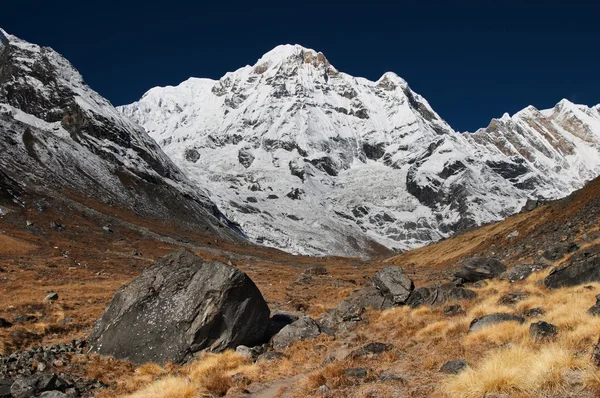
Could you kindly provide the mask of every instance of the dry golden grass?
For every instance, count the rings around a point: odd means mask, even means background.
[[[519,290],[526,291],[532,294],[513,308],[494,306],[494,302],[507,291],[507,286],[502,281],[494,281],[479,293],[494,292],[468,310],[467,319],[477,316],[498,311],[518,313],[525,309],[537,307],[545,308],[546,313],[540,318],[559,327],[558,336],[553,341],[537,342],[529,337],[529,323],[519,324],[515,322],[501,323],[466,335],[459,341],[467,350],[476,350],[486,347],[486,355],[471,368],[457,376],[450,376],[443,384],[441,390],[450,397],[480,397],[489,392],[502,393],[519,393],[537,396],[547,393],[561,394],[574,388],[587,388],[593,391],[597,391],[599,379],[598,370],[590,366],[590,349],[600,334],[600,318],[589,315],[586,310],[595,302],[595,295],[600,289],[600,284],[595,283],[588,287],[579,286],[554,290],[547,290],[536,284],[540,274],[518,285]],[[585,380],[581,383],[577,380],[580,376]],[[574,383],[583,385],[574,387]]]
[[[139,366],[127,376],[120,379],[115,390],[105,390],[100,397],[113,397],[117,396],[130,398],[189,397],[212,396],[222,396],[238,383],[243,387],[257,375],[257,366],[252,364],[250,360],[232,351],[227,351],[220,354],[205,353],[197,360],[183,367],[179,367],[169,364],[162,366],[150,363]],[[236,381],[231,377],[235,374],[240,375]]]

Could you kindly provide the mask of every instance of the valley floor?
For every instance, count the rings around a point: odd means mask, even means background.
[[[421,397],[425,396],[470,397],[591,397],[600,395],[600,370],[592,363],[592,350],[600,335],[600,319],[587,313],[600,289],[599,283],[549,291],[539,282],[552,268],[587,249],[594,253],[600,243],[598,194],[600,183],[595,180],[585,189],[568,198],[439,243],[385,260],[365,262],[357,259],[300,257],[253,246],[236,246],[205,236],[140,219],[117,209],[82,200],[79,205],[50,198],[30,197],[25,208],[17,208],[0,218],[0,316],[14,325],[0,329],[0,355],[6,355],[37,346],[47,346],[85,338],[119,286],[137,277],[143,268],[182,245],[204,258],[228,262],[246,272],[259,288],[272,309],[301,312],[314,317],[337,305],[359,287],[369,285],[373,273],[387,265],[403,266],[418,287],[449,280],[463,259],[475,255],[500,257],[508,266],[526,263],[540,263],[545,269],[520,282],[493,280],[476,288],[476,299],[459,303],[463,310],[448,316],[443,307],[395,308],[383,311],[367,310],[355,329],[334,337],[323,335],[315,339],[296,342],[271,359],[254,362],[236,353],[208,354],[185,366],[149,364],[136,368],[130,363],[83,353],[69,355],[70,360],[49,363],[46,370],[101,382],[93,394],[100,397],[182,397],[215,396],[297,397],[310,396],[345,397]],[[543,308],[542,316],[527,318],[524,323],[507,322],[468,334],[470,322],[480,316],[497,312],[521,315],[534,308]],[[546,341],[531,340],[529,326],[540,319],[558,326],[558,336]],[[471,365],[457,376],[439,372],[442,364],[462,358]],[[371,343],[383,343],[380,353],[355,351]],[[325,266],[327,274],[306,276],[305,271],[315,265]],[[58,299],[43,301],[50,292],[58,292]],[[564,249],[573,245],[577,248],[571,253]]]

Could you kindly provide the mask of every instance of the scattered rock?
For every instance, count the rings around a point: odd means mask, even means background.
[[[144,270],[138,278],[118,290],[90,336],[90,351],[129,360],[135,363],[172,361],[180,363],[186,361],[195,353],[203,350],[220,351],[242,345],[253,346],[262,342],[266,337],[270,312],[259,290],[246,274],[235,268],[216,261],[206,262],[189,251],[182,250],[168,255]]]
[[[507,235],[505,239],[507,241],[509,241],[519,236],[519,232],[520,231],[516,230]]]
[[[306,269],[302,274],[315,276],[326,275],[328,274],[326,267],[318,265],[319,266],[312,266]]]
[[[67,386],[65,382],[54,374],[42,374],[26,377],[18,377],[11,386],[11,393],[14,398],[29,398],[37,395],[43,392],[56,390],[60,391],[64,391]]]
[[[572,286],[592,282],[596,282],[600,281],[600,255],[593,254],[586,251],[576,255],[568,262],[553,269],[544,281],[545,286],[550,289]]]
[[[0,318],[0,328],[9,328],[13,326],[13,324],[5,319],[4,318]]]
[[[528,318],[537,317],[541,316],[545,314],[545,310],[543,308],[537,307],[536,308],[532,308],[527,310],[523,312],[523,316]]]
[[[18,315],[13,318],[13,323],[30,323],[37,322],[38,318],[32,315]]]
[[[380,293],[395,305],[401,305],[405,304],[414,288],[414,284],[401,267],[386,267],[375,274],[373,278],[373,283]]]
[[[273,348],[278,349],[282,349],[297,341],[299,341],[314,338],[320,335],[321,331],[318,324],[311,318],[306,315],[293,323],[286,326],[278,333],[273,337],[271,341]]]
[[[56,301],[59,297],[58,293],[54,292],[50,293],[43,299],[43,302],[51,302]]]
[[[311,275],[308,275],[303,273],[296,279],[294,283],[299,284],[307,284],[312,283],[313,279]]]
[[[66,394],[62,392],[58,391],[47,391],[38,396],[40,397],[38,398],[68,398],[70,397]]]
[[[500,305],[511,306],[529,297],[529,294],[523,291],[512,291],[505,294],[501,297],[500,298],[497,303]]]
[[[459,360],[454,360],[447,362],[440,368],[439,372],[449,374],[458,374],[460,373],[470,366],[468,362],[466,360],[462,359],[457,359]]]
[[[495,258],[472,258],[467,260],[466,260],[463,266],[459,271],[455,273],[455,276],[463,279],[469,282],[476,282],[480,280],[496,278],[506,271],[506,268],[502,262]]]
[[[277,351],[268,351],[258,357],[257,362],[260,361],[271,361],[286,358],[285,354],[281,352]]]
[[[600,294],[598,295],[596,295],[596,301],[595,305],[588,309],[588,313],[595,316],[600,316]],[[0,323],[0,328],[1,326],[1,321]]]
[[[373,342],[365,345],[351,352],[347,357],[349,359],[355,359],[363,357],[368,357],[380,354],[394,349],[394,346],[391,344],[387,344],[379,342]]]
[[[382,382],[398,382],[402,384],[406,384],[406,380],[400,376],[396,374],[390,373],[384,373],[379,377],[379,381]]]
[[[575,243],[571,242],[565,242],[567,243],[562,243],[554,246],[548,249],[543,252],[542,256],[544,260],[552,261],[556,261],[564,257],[567,253],[572,253],[578,250],[579,248]]]
[[[592,362],[596,367],[600,367],[600,338],[598,342],[593,346],[592,353]]]
[[[344,375],[349,378],[363,379],[366,378],[369,372],[369,369],[361,367],[356,367],[358,368],[348,368],[344,370]]]
[[[320,387],[319,385],[318,392],[322,394],[326,394],[329,390],[330,389],[326,386],[328,385],[321,385]]]
[[[450,316],[460,315],[465,313],[464,309],[458,304],[454,304],[456,305],[452,305],[444,307],[443,311],[445,315]]]
[[[551,324],[544,321],[540,321],[533,323],[531,323],[530,328],[530,337],[534,340],[544,340],[551,339],[558,334],[558,328],[554,325]]]
[[[113,233],[114,231],[108,226],[103,226],[102,229],[107,233]]]
[[[480,280],[472,284],[472,287],[475,288],[481,288],[485,287],[489,285],[487,281],[483,280]]]
[[[274,310],[269,321],[269,325],[267,335],[269,338],[277,333],[286,326],[293,323],[299,319],[302,314],[295,313],[286,311]]]
[[[53,229],[58,231],[61,232],[65,231],[66,229],[65,225],[62,224],[54,221],[51,221],[50,223],[50,227]]]
[[[473,291],[462,287],[458,287],[452,283],[447,283],[440,286],[424,287],[417,288],[412,291],[406,304],[413,308],[415,308],[421,305],[428,305],[434,307],[440,306],[441,305],[448,301],[452,301],[469,300],[474,298],[478,295]]]
[[[347,300],[347,301],[360,307],[367,308],[372,308],[376,310],[383,310],[388,309],[393,307],[392,301],[382,295],[379,291],[375,286],[369,286],[354,292]]]
[[[244,357],[251,359],[252,361],[256,361],[259,357],[261,355],[265,352],[265,348],[261,346],[249,347],[243,345],[239,345],[241,346],[236,347],[236,353],[237,353]]]
[[[528,278],[532,273],[542,270],[547,267],[546,265],[536,264],[521,264],[523,265],[518,265],[514,267],[502,274],[502,279],[506,279],[512,283]]]
[[[505,313],[494,313],[496,314],[491,314],[480,317],[473,320],[470,325],[469,332],[477,331],[489,326],[500,323],[507,322],[515,322],[524,323],[525,319],[522,317],[516,315]]]

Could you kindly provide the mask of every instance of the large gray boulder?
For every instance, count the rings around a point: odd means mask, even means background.
[[[118,290],[89,337],[90,351],[129,360],[135,363],[172,361],[178,363],[186,362],[196,352],[207,350],[216,352],[242,345],[252,346],[263,342],[269,323],[269,309],[259,290],[246,274],[231,266],[215,261],[207,262],[189,251],[182,250],[168,255],[149,267],[136,279]]]
[[[545,286],[551,289],[563,287],[575,286],[581,284],[600,281],[600,254],[598,254],[599,249],[594,249],[594,252],[584,252],[576,255],[568,262],[553,269],[544,281]]]
[[[480,280],[496,278],[506,271],[505,265],[496,258],[471,258],[464,262],[462,269],[455,273],[455,276],[469,282],[476,282]]]
[[[383,268],[373,276],[373,284],[385,298],[395,305],[401,305],[405,304],[414,288],[414,283],[402,268],[393,266]]]

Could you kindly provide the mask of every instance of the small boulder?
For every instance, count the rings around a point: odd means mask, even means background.
[[[439,372],[449,374],[459,374],[470,366],[468,362],[466,360],[462,359],[457,359],[459,360],[454,360],[447,362],[440,368]]]
[[[316,276],[327,275],[328,273],[326,267],[325,267],[321,265],[314,265],[316,266],[311,266],[306,269],[302,274]]]
[[[362,367],[357,367],[359,368],[348,368],[344,370],[344,374],[347,378],[362,379],[366,378],[368,375],[370,370],[366,368]]]
[[[547,267],[546,265],[536,264],[521,264],[523,265],[518,265],[503,273],[502,275],[502,279],[505,279],[512,283],[528,278],[532,273],[542,270]]]
[[[29,398],[38,395],[43,392],[56,390],[63,391],[65,390],[67,385],[63,380],[58,378],[55,374],[39,374],[27,377],[21,376],[17,378],[11,386],[10,390],[13,397],[16,398]]]
[[[462,268],[457,273],[456,271],[455,276],[469,282],[476,282],[480,280],[496,278],[506,271],[506,268],[502,262],[495,258],[472,258],[465,261]]]
[[[46,391],[39,395],[38,398],[68,398],[70,397],[66,394],[62,392],[58,391]]]
[[[9,328],[13,326],[13,324],[5,319],[4,318],[0,318],[0,328]]]
[[[528,318],[532,318],[539,317],[545,314],[546,311],[542,308],[540,307],[536,307],[527,310],[523,312],[523,316]]]
[[[90,351],[129,360],[135,363],[154,362],[162,363],[169,361],[180,363],[190,359],[195,353],[203,350],[220,351],[241,345],[252,346],[262,343],[266,337],[270,312],[259,290],[246,274],[231,266],[215,261],[207,262],[189,251],[181,250],[163,258],[144,270],[138,278],[118,290],[89,337]]]
[[[273,336],[286,326],[298,320],[302,314],[300,313],[287,312],[287,311],[274,310],[271,314],[271,317],[269,322],[268,333],[269,338]]]
[[[464,309],[458,304],[454,304],[456,305],[452,305],[444,307],[443,310],[444,314],[448,316],[453,316],[460,315],[465,313]]]
[[[273,348],[278,349],[282,349],[297,341],[299,341],[314,338],[320,335],[321,331],[317,323],[313,319],[308,316],[304,316],[293,323],[286,326],[278,333],[273,337],[271,341]]]
[[[554,325],[551,324],[544,321],[540,321],[533,323],[531,323],[530,328],[530,337],[534,340],[538,341],[542,340],[546,340],[554,338],[558,333],[558,328]]]
[[[581,284],[600,281],[600,256],[592,253],[584,252],[575,256],[569,261],[553,269],[543,282],[547,288],[552,289],[563,287],[575,286]]]
[[[287,357],[282,352],[276,351],[269,351],[262,354],[258,357],[257,362],[264,361],[270,361],[282,359]]]
[[[525,319],[522,317],[516,315],[505,313],[494,313],[496,314],[491,314],[480,317],[473,320],[470,325],[469,332],[477,331],[489,326],[505,322],[513,322],[524,323]]]
[[[599,340],[592,348],[592,362],[596,367],[600,367],[600,338]]]
[[[243,345],[239,345],[241,346],[236,347],[236,353],[253,361],[256,361],[259,357],[261,355],[265,352],[265,348],[262,346],[248,347]]]
[[[596,295],[596,301],[595,305],[588,309],[588,313],[595,316],[600,316],[600,294],[598,295]]]
[[[43,299],[43,302],[52,302],[56,301],[59,297],[58,293],[54,292],[50,293]]]
[[[529,294],[523,291],[512,291],[505,294],[501,297],[500,298],[497,303],[500,305],[511,306],[529,297]]]
[[[367,308],[372,308],[376,310],[383,310],[388,309],[393,307],[392,301],[383,296],[376,287],[371,285],[362,289],[358,290],[351,294],[347,301],[360,307]]]
[[[391,344],[387,344],[379,342],[373,342],[365,345],[351,352],[347,357],[347,358],[352,360],[357,359],[363,357],[369,357],[393,350],[394,346]]]
[[[440,306],[448,301],[452,301],[469,300],[474,298],[478,295],[472,290],[456,286],[453,284],[449,283],[440,286],[424,287],[417,288],[412,291],[406,304],[413,308],[417,308],[421,305],[428,305],[434,307]]]
[[[385,297],[391,301],[395,305],[401,305],[405,304],[414,288],[414,284],[401,267],[385,267],[374,275],[373,280],[373,284],[381,293]]]

